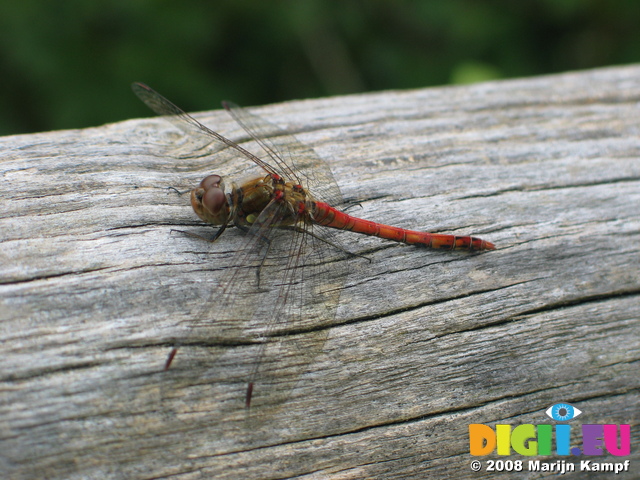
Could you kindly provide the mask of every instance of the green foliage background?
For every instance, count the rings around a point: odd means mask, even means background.
[[[255,0],[211,1],[127,0],[85,1],[6,0],[0,3],[0,136],[5,134],[90,126],[150,114],[128,88],[132,81],[144,81],[187,110],[203,110],[218,107],[220,99],[230,99],[246,106],[295,99],[388,89],[400,89],[533,75],[640,61],[640,2],[636,0],[444,0],[403,1],[381,0]]]

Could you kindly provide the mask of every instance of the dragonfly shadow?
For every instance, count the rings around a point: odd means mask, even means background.
[[[347,264],[352,255],[344,249],[339,248],[333,231],[329,231],[332,248],[320,235],[298,234],[308,246],[297,250],[307,258],[291,260],[291,232],[277,232],[269,244],[255,240],[251,235],[246,235],[232,262],[243,266],[234,268],[232,277],[225,277],[220,269],[221,278],[214,282],[209,295],[192,312],[192,319],[185,329],[176,332],[175,343],[178,352],[167,375],[174,381],[177,372],[188,375],[179,382],[184,389],[208,383],[224,398],[232,391],[235,396],[234,407],[228,413],[242,411],[246,422],[257,424],[274,416],[285,404],[299,382],[303,381],[308,367],[322,351],[339,301],[341,290],[349,271]],[[246,393],[248,385],[252,385],[250,404],[247,408]]]

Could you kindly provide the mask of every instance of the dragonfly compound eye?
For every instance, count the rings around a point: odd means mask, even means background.
[[[208,189],[202,198],[202,203],[207,210],[212,213],[215,214],[219,212],[221,208],[227,204],[227,201],[223,190],[215,186]]]
[[[206,177],[200,182],[200,187],[205,188],[203,189],[208,190],[213,187],[221,188],[222,190],[222,178],[218,175],[210,175]]]

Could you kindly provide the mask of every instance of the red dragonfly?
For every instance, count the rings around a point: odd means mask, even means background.
[[[210,345],[239,345],[255,349],[246,382],[245,405],[248,409],[260,397],[264,403],[282,403],[311,358],[319,353],[336,313],[339,299],[348,271],[346,258],[356,256],[341,247],[333,229],[346,230],[422,247],[447,250],[483,251],[496,249],[494,244],[476,237],[428,233],[403,229],[353,217],[333,207],[344,204],[339,188],[327,164],[312,150],[278,127],[230,103],[223,102],[223,106],[264,153],[257,155],[205,126],[146,85],[136,82],[132,87],[135,94],[157,114],[165,116],[189,136],[194,146],[204,142],[219,148],[214,158],[242,157],[253,162],[263,170],[263,175],[225,190],[222,177],[215,174],[207,176],[191,192],[191,201],[194,211],[203,221],[219,227],[212,241],[216,240],[231,223],[246,233],[243,246],[238,250],[233,261],[234,271],[218,287],[191,326],[192,333],[205,328],[193,338],[215,338]],[[169,368],[180,345],[203,345],[196,340],[177,342],[166,361],[165,370]],[[269,393],[270,387],[279,393]]]

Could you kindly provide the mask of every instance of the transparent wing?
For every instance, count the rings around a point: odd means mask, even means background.
[[[142,83],[132,83],[132,91],[153,111],[157,114],[164,117],[191,137],[194,152],[205,148],[213,143],[215,149],[219,150],[224,149],[229,149],[237,155],[243,156],[261,167],[268,173],[275,173],[271,168],[257,156],[220,134],[210,129],[185,112],[180,108],[154,90]],[[204,152],[207,154],[212,152]]]
[[[322,349],[339,303],[340,293],[346,279],[347,270],[344,252],[325,243],[325,228],[312,225],[302,225],[295,231],[273,228],[284,215],[284,207],[275,202],[265,208],[244,238],[241,246],[231,262],[234,266],[232,273],[221,279],[195,316],[187,336],[177,342],[177,346],[202,346],[213,347],[236,346],[228,352],[233,355],[238,347],[246,352],[237,360],[239,377],[235,387],[238,400],[247,399],[247,386],[252,385],[250,408],[258,418],[264,418],[284,404],[302,376]],[[210,361],[228,364],[219,348]],[[189,349],[184,349],[180,355],[190,358]]]
[[[224,107],[243,128],[263,149],[270,158],[273,165],[273,170],[284,178],[294,180],[301,185],[317,199],[325,202],[335,207],[343,204],[343,199],[338,186],[328,164],[317,155],[314,150],[298,141],[295,137],[279,127],[258,116],[252,114],[231,102],[223,102]]]
[[[152,110],[157,114],[165,117],[179,128],[199,142],[194,150],[198,150],[216,141],[220,148],[229,148],[257,164],[269,173],[273,173],[300,184],[317,199],[335,206],[343,205],[343,199],[338,186],[328,165],[311,149],[279,127],[230,102],[222,102],[225,108],[237,122],[262,149],[270,162],[247,150],[199,122],[167,99],[143,83],[134,83],[131,90]]]
[[[247,385],[252,385],[251,410],[262,415],[282,405],[312,360],[322,349],[329,327],[334,319],[347,273],[346,252],[337,247],[336,232],[304,221],[289,229],[276,228],[290,209],[285,203],[272,201],[258,216],[244,238],[241,246],[231,261],[232,270],[220,279],[195,314],[184,335],[176,340],[176,346],[203,346],[216,352],[210,359],[215,358],[218,365],[233,365],[240,372],[238,399],[245,395]],[[268,172],[301,184],[319,199],[336,204],[343,202],[339,189],[328,166],[310,149],[276,126],[235,106],[225,105],[234,118],[266,153],[267,160],[260,158],[203,125],[144,84],[133,84],[133,90],[154,112],[165,117],[195,139],[194,149],[207,142],[216,142],[260,166]],[[224,354],[237,355],[230,363],[223,362]],[[212,158],[218,164],[218,154]]]

